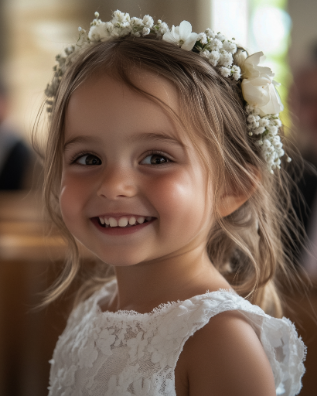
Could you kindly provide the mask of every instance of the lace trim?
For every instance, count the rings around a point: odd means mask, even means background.
[[[233,291],[224,289],[199,295],[186,300],[162,304],[149,313],[142,314],[135,311],[120,311],[114,312],[102,311],[98,304],[101,297],[111,296],[116,286],[115,280],[105,286],[76,308],[70,316],[67,326],[56,347],[52,361],[50,381],[51,389],[50,396],[71,395],[122,395],[175,396],[175,385],[174,370],[183,347],[188,338],[209,322],[210,318],[224,311],[238,310],[246,316],[258,335],[271,365],[278,395],[291,396],[297,395],[301,388],[301,378],[305,371],[303,363],[306,353],[306,347],[298,336],[294,325],[286,318],[280,319],[272,318]],[[116,371],[111,375],[115,367]]]
[[[138,317],[143,320],[145,318],[163,314],[170,309],[176,307],[185,302],[198,297],[202,298],[207,297],[212,297],[213,294],[224,293],[231,293],[236,296],[240,296],[232,289],[224,289],[220,288],[219,290],[211,292],[210,293],[207,289],[206,293],[190,298],[186,300],[180,300],[163,303],[156,307],[150,312],[146,313],[140,313],[136,311],[132,310],[119,310],[114,312],[106,310],[102,311],[99,304],[100,300],[100,296],[105,297],[109,295],[110,298],[111,292],[115,292],[116,280],[114,279],[106,284],[106,285],[96,292],[96,294],[92,295],[89,300],[92,299],[94,308],[97,314],[105,314],[109,316],[118,317],[123,317],[125,318],[131,316],[135,319]]]

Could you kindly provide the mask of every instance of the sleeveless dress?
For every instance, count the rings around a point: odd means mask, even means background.
[[[176,396],[174,372],[178,358],[187,339],[209,322],[210,318],[224,311],[238,310],[246,317],[258,335],[270,363],[274,376],[277,395],[291,396],[298,394],[301,388],[301,378],[305,371],[303,363],[307,349],[299,337],[293,324],[287,318],[277,319],[264,313],[262,309],[252,304],[231,290],[221,290],[198,295],[186,300],[161,305],[150,313],[142,314],[132,311],[102,312],[98,304],[101,299],[111,298],[116,289],[116,280],[113,280],[96,292],[88,299],[77,306],[70,315],[65,329],[58,341],[51,362],[49,396]]]

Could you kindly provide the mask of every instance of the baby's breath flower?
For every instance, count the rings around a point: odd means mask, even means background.
[[[143,22],[142,19],[136,17],[132,17],[134,18],[131,18],[130,25],[133,27],[139,27],[143,26]]]
[[[199,41],[203,44],[207,44],[207,37],[205,33],[200,33],[199,35],[198,33],[197,40],[198,41]]]
[[[222,42],[226,40],[226,37],[222,34],[219,32],[216,34],[216,39],[220,40]]]
[[[254,134],[259,135],[257,134],[262,134],[265,130],[265,128],[260,126],[256,128],[253,130],[253,131]]]
[[[214,66],[217,66],[218,62],[218,61],[220,58],[220,53],[217,51],[211,51],[208,57],[209,63]]]
[[[215,38],[215,34],[213,30],[209,28],[208,27],[205,31],[206,34],[208,38]]]
[[[230,41],[226,40],[223,43],[223,49],[232,54],[236,53],[237,49],[237,45],[234,43]]]
[[[263,118],[259,120],[259,125],[263,127],[267,127],[270,123],[270,122],[267,118]]]
[[[222,76],[225,77],[229,77],[231,74],[231,70],[225,67],[221,67],[220,70]]]
[[[146,27],[150,29],[151,28],[153,27],[154,21],[152,17],[148,15],[145,15],[143,18],[143,23]]]
[[[208,50],[204,50],[204,51],[199,52],[199,54],[201,57],[208,58],[210,57],[210,52]]]
[[[160,23],[159,24],[159,32],[162,36],[163,35],[169,31],[169,29],[167,23],[163,22],[162,22]]]
[[[149,34],[150,34],[150,28],[146,27],[144,27],[142,31],[142,35],[145,36]]]
[[[215,38],[216,39],[212,39],[208,45],[209,46],[211,50],[215,50],[218,51],[222,48],[223,44],[222,43],[219,39]]]
[[[235,80],[239,80],[241,77],[241,70],[239,66],[235,65],[233,65],[231,71],[233,76]]]
[[[225,67],[231,67],[233,60],[232,54],[225,51],[222,51],[220,57],[219,64]]]
[[[109,36],[105,26],[105,23],[99,20],[94,24],[92,25],[90,29],[88,34],[88,38],[92,41],[98,42],[107,36]]]

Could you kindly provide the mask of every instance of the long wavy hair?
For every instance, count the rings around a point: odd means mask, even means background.
[[[74,91],[93,74],[101,71],[120,79],[130,88],[163,106],[183,127],[200,155],[207,170],[212,166],[213,196],[209,197],[215,207],[215,222],[210,232],[206,248],[211,261],[238,293],[261,307],[268,313],[275,316],[282,316],[282,307],[279,292],[279,278],[290,279],[294,273],[292,259],[287,254],[286,243],[289,238],[289,222],[294,222],[287,185],[286,160],[281,170],[270,173],[258,147],[247,132],[245,106],[240,83],[220,75],[216,69],[196,53],[183,50],[174,45],[149,35],[145,38],[123,37],[93,45],[86,49],[68,69],[61,82],[52,111],[43,155],[44,167],[44,200],[48,213],[63,235],[69,247],[69,254],[61,275],[47,291],[41,305],[45,306],[62,295],[74,280],[79,272],[81,259],[76,241],[64,224],[59,207],[59,198],[62,169],[62,150],[64,142],[64,132],[65,116],[70,98]],[[180,114],[176,114],[163,103],[136,85],[132,78],[132,72],[141,72],[147,70],[172,82],[179,92]],[[221,190],[224,186],[237,194],[250,194],[249,198],[238,210],[226,217],[221,217],[217,210]],[[101,269],[88,278],[79,289],[75,305],[106,282],[108,275]],[[204,142],[208,152],[207,158],[199,149],[198,140]]]

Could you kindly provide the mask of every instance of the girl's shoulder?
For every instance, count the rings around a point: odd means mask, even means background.
[[[301,378],[305,371],[304,362],[306,354],[306,347],[297,332],[293,323],[286,318],[278,319],[266,314],[261,308],[251,303],[231,290],[221,290],[193,297],[189,302],[184,302],[188,307],[192,302],[195,307],[193,311],[200,312],[199,320],[194,324],[192,334],[184,346],[184,353],[180,358],[184,360],[179,362],[190,371],[193,378],[192,384],[197,384],[196,394],[204,394],[204,389],[199,387],[208,386],[208,381],[212,390],[219,386],[219,394],[240,394],[230,386],[234,386],[243,380],[248,389],[242,389],[243,394],[259,394],[259,389],[263,389],[263,395],[274,394],[268,390],[272,382],[268,381],[273,372],[276,394],[291,395],[297,395],[302,387]],[[258,382],[264,380],[263,385]],[[209,374],[207,378],[207,370]]]
[[[188,339],[180,356],[175,377],[183,380],[187,376],[189,387],[194,394],[204,395],[211,394],[230,394],[248,396],[272,396],[277,394],[273,372],[269,361],[261,342],[246,317],[239,311],[221,312],[210,319],[209,322]],[[187,394],[180,383],[177,390],[177,394]]]

